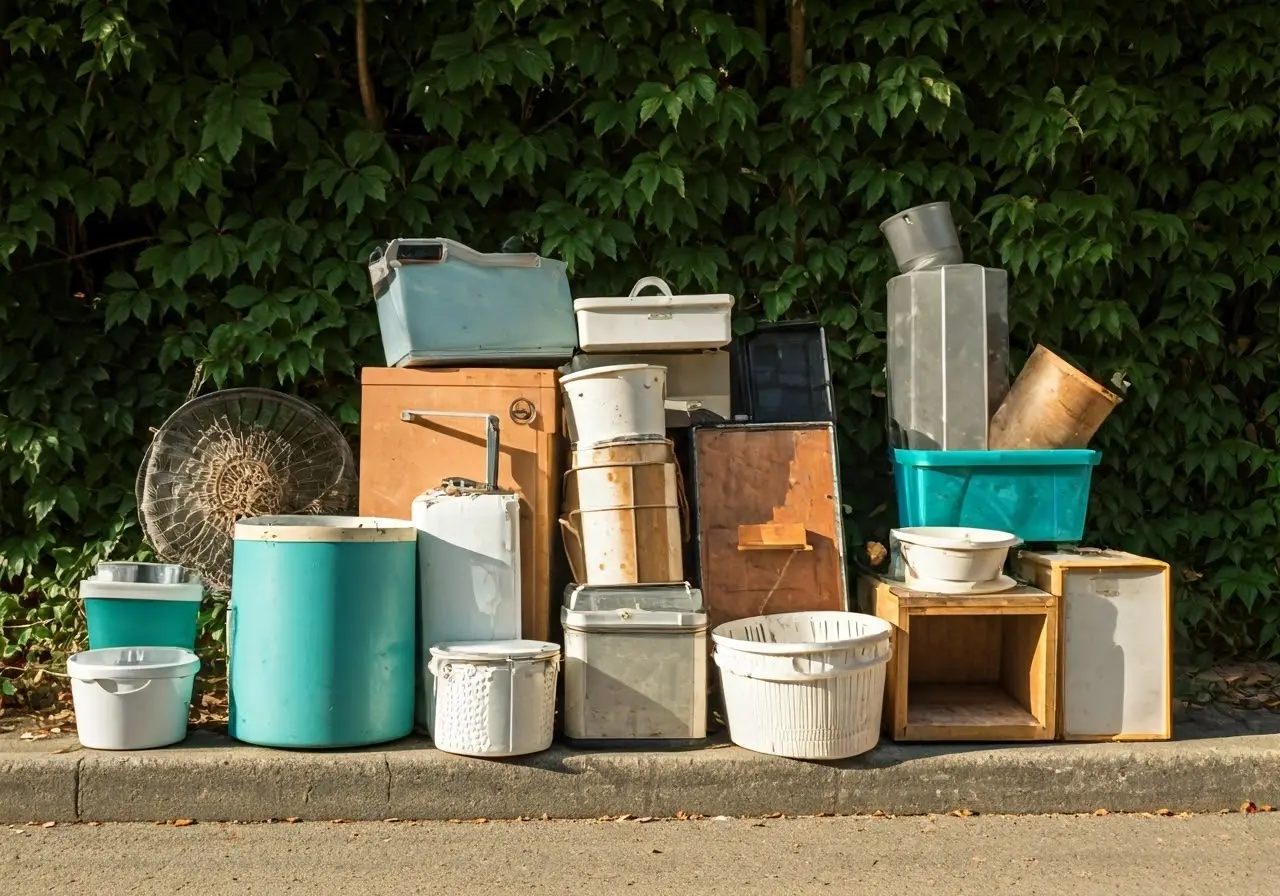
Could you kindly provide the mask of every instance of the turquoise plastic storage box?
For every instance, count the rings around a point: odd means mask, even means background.
[[[578,344],[577,327],[565,264],[533,253],[481,253],[451,239],[395,239],[370,256],[369,271],[387,366],[395,367],[473,365],[510,363],[554,367],[571,357]]]
[[[102,580],[92,577],[80,582],[80,594],[86,615],[90,650],[126,647],[168,647],[194,650],[198,627],[198,616],[203,596],[203,585],[199,580],[170,584]]]
[[[235,525],[231,601],[228,614],[229,734],[244,742],[266,746],[296,748],[352,747],[395,740],[411,733],[415,706],[417,530],[410,521],[365,517],[300,516],[246,518]]]
[[[1083,537],[1093,468],[1100,461],[1101,453],[1093,450],[1019,450],[1003,451],[957,450],[952,451],[894,449],[893,456],[900,526],[961,526],[992,529],[1013,533],[1027,542],[1079,542]]]

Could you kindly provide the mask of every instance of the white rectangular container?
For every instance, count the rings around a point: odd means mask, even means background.
[[[673,351],[722,348],[730,343],[732,337],[730,317],[734,299],[729,294],[673,295],[665,281],[656,277],[645,277],[637,282],[628,296],[579,298],[574,303],[580,347],[585,352]],[[639,295],[648,287],[658,288],[659,295]]]
[[[691,426],[692,411],[704,410],[726,420],[731,419],[731,369],[729,352],[721,350],[702,351],[655,353],[606,353],[578,354],[560,370],[563,375],[604,366],[647,364],[666,367],[667,371],[666,425],[669,429]]]
[[[1060,739],[1071,741],[1119,741],[1164,740],[1172,737],[1172,631],[1171,578],[1168,563],[1120,551],[1082,549],[1077,552],[1019,552],[1013,564],[1016,574],[1059,597],[1061,609]]]
[[[561,615],[565,644],[565,737],[581,742],[607,742],[662,741],[668,743],[692,743],[706,737],[707,650],[707,620],[700,591],[683,583],[672,585],[593,586],[571,585],[566,589]]]
[[[418,497],[412,505],[412,521],[418,530],[419,678],[416,723],[430,731],[434,713],[435,678],[427,669],[432,645],[455,642],[515,640],[522,636],[519,518],[519,498],[514,494],[450,494],[440,488]]]

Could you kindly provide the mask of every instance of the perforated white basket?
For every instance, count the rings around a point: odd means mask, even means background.
[[[759,752],[799,759],[843,759],[869,751],[878,744],[886,666],[890,656],[889,623],[865,614],[831,611],[812,611],[753,617],[721,624],[712,634],[731,740],[740,746]]]

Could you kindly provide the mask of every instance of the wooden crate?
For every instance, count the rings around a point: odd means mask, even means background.
[[[692,495],[702,591],[711,625],[758,615],[809,610],[846,610],[848,605],[841,509],[837,483],[834,427],[828,423],[806,424],[724,424],[694,427],[692,439]]]
[[[1172,737],[1173,670],[1171,577],[1168,563],[1124,552],[1087,550],[1059,552],[1018,551],[1012,566],[1018,576],[1059,597],[1062,646],[1060,653],[1059,738],[1072,741],[1119,741],[1166,740]]]
[[[413,499],[449,476],[485,479],[485,425],[481,419],[438,418],[423,426],[401,421],[403,410],[463,411],[496,414],[500,420],[499,486],[514,490],[521,498],[520,524],[523,638],[545,640],[552,636],[552,580],[553,551],[559,551],[557,515],[560,494],[563,453],[560,441],[561,403],[557,371],[532,369],[363,368],[362,385],[359,504],[361,515],[409,519]]]
[[[1027,741],[1054,740],[1057,722],[1058,599],[1042,590],[1023,585],[999,594],[975,596],[937,595],[907,590],[903,585],[866,575],[859,581],[859,600],[862,610],[892,623],[892,655],[887,669],[883,716],[884,731],[895,741]]]

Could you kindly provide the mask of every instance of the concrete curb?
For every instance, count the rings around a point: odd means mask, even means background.
[[[106,753],[76,749],[68,737],[41,747],[0,742],[0,824],[34,821],[153,821],[177,819],[258,821],[294,817],[310,820],[447,819],[538,817],[577,818],[630,813],[638,816],[811,814],[924,814],[966,809],[981,813],[1075,813],[1105,808],[1113,812],[1169,810],[1199,812],[1238,809],[1244,800],[1280,805],[1280,734],[1259,734],[1146,744],[1061,744],[997,747],[969,745],[884,745],[864,757],[840,763],[803,762],[770,757],[726,745],[681,752],[587,752],[560,747],[521,760],[489,761],[445,755],[418,738],[376,749],[338,752],[287,752],[248,747],[213,734],[197,731],[179,748],[135,753]]]

